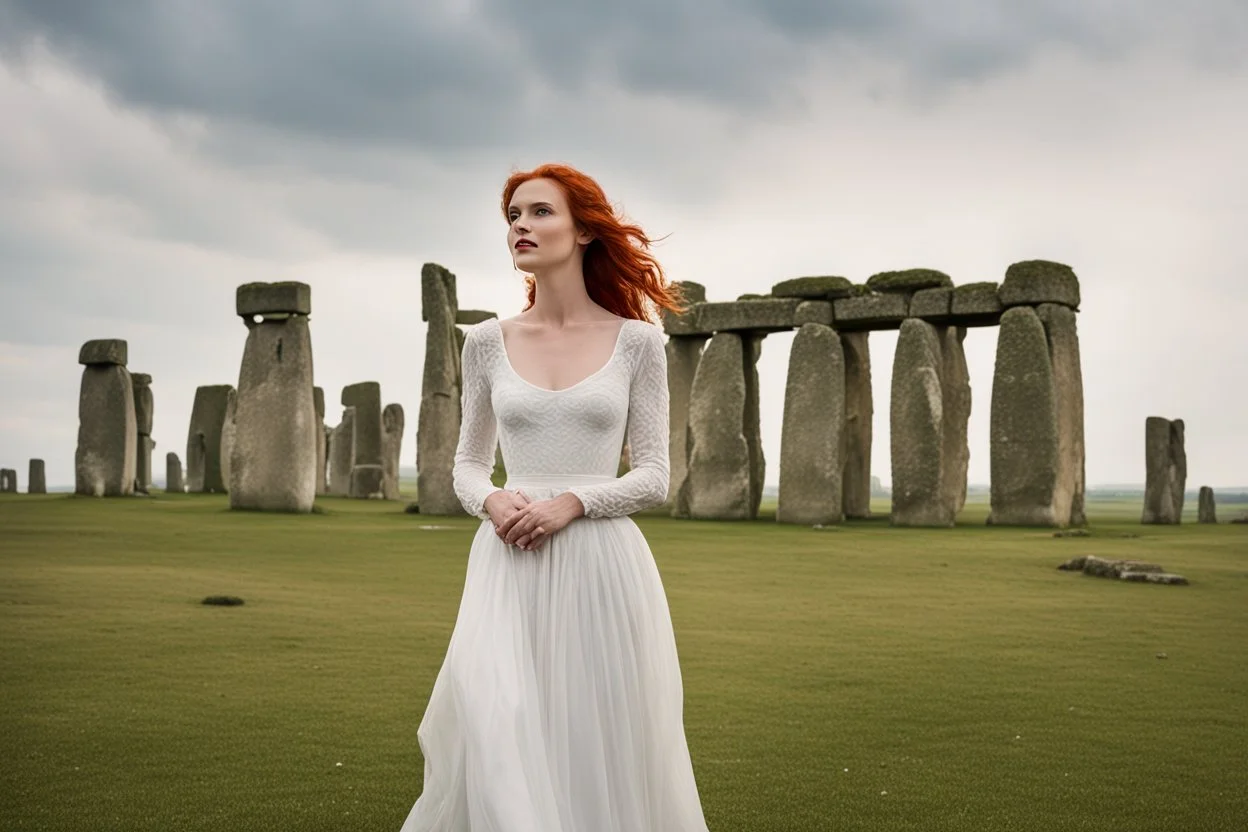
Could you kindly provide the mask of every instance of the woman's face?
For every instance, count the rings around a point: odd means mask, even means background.
[[[539,178],[527,181],[516,188],[508,207],[509,227],[507,239],[515,267],[524,272],[535,273],[557,267],[579,256],[592,237],[578,230],[572,218],[565,195],[557,183],[548,179]]]

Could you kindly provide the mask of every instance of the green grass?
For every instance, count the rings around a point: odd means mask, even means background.
[[[1142,527],[1137,504],[1091,504],[1093,537],[1056,539],[1043,530],[985,528],[983,504],[971,505],[953,530],[892,529],[881,519],[825,529],[639,517],[666,581],[684,673],[686,727],[705,812],[712,830],[1241,830],[1248,807],[1248,526]],[[478,521],[405,515],[397,504],[324,499],[324,513],[300,517],[228,512],[224,497],[174,495],[120,500],[5,495],[0,501],[0,740],[6,762],[0,777],[0,828],[20,830],[397,830],[421,787],[416,730],[456,616],[469,542]],[[1081,552],[1152,559],[1190,578],[1188,587],[1127,584],[1058,572],[1055,565]],[[198,600],[217,593],[242,596],[245,607],[206,607]]]

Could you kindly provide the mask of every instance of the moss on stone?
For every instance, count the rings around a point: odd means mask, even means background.
[[[866,284],[869,289],[878,292],[911,292],[929,288],[953,287],[953,280],[945,273],[930,269],[910,269],[906,270],[881,272],[871,276]]]
[[[850,296],[854,285],[847,278],[836,276],[805,276],[779,282],[772,287],[771,296],[776,297],[811,299],[833,299]]]

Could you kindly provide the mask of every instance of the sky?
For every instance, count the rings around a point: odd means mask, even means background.
[[[246,329],[234,313],[234,288],[249,281],[299,280],[312,285],[315,374],[335,424],[343,385],[373,379],[408,412],[402,464],[413,466],[425,334],[420,315],[420,265],[436,261],[457,274],[460,307],[516,315],[524,304],[522,277],[512,270],[498,198],[507,175],[549,160],[571,163],[594,176],[623,213],[663,240],[655,248],[670,278],[704,283],[710,300],[730,300],[800,275],[843,275],[859,283],[880,270],[938,268],[959,283],[1001,279],[1012,262],[1046,258],[1071,265],[1082,283],[1081,334],[1088,483],[1142,483],[1146,416],[1185,419],[1190,487],[1248,485],[1248,27],[1248,4],[1238,1],[1106,0],[846,0],[641,0],[635,3],[355,0],[216,0],[0,0],[0,402],[0,466],[16,468],[24,491],[28,458],[46,459],[49,485],[72,485],[81,343],[92,338],[126,338],[132,371],[153,375],[157,479],[167,450],[184,456],[195,387],[237,382]],[[965,340],[972,387],[970,482],[989,482],[988,437],[995,329],[972,329]],[[767,337],[759,364],[767,484],[776,484],[789,333]],[[875,397],[873,473],[890,483],[888,397],[896,333],[871,336]]]

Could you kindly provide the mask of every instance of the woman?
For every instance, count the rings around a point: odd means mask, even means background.
[[[617,218],[596,181],[565,165],[545,165],[507,180],[502,201],[515,268],[527,273],[528,305],[508,320],[490,319],[467,330],[462,353],[462,422],[454,469],[454,487],[467,512],[484,520],[473,539],[457,621],[417,736],[425,759],[424,788],[401,830],[408,832],[706,832],[684,732],[682,683],[671,619],[662,584],[646,539],[627,514],[664,503],[669,485],[667,370],[662,329],[645,319],[647,304],[678,310],[679,294],[665,279],[642,230]],[[490,482],[498,440],[509,477],[501,490]],[[628,440],[630,471],[616,478],[624,438]]]

